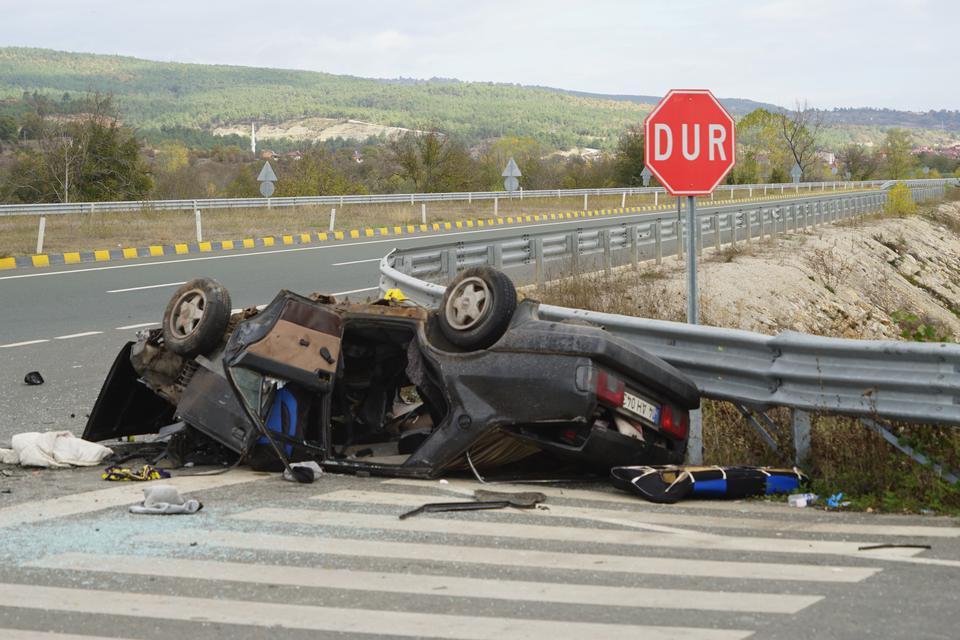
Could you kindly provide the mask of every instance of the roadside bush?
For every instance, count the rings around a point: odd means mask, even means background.
[[[916,203],[913,201],[912,194],[909,188],[904,182],[899,182],[890,189],[885,207],[886,214],[903,217],[916,213],[917,209]]]

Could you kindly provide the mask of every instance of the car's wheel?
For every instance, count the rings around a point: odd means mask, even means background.
[[[442,333],[455,346],[470,350],[484,349],[495,343],[506,331],[517,305],[516,290],[511,280],[500,271],[487,267],[474,267],[464,271],[455,278],[446,289],[439,315],[439,322]]]
[[[228,291],[217,281],[210,278],[198,278],[186,283],[175,292],[167,306],[163,318],[162,331],[167,348],[176,353],[185,357],[192,357],[210,352],[220,344],[228,325],[231,313],[231,301]]]

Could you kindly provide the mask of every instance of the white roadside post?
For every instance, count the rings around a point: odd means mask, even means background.
[[[336,208],[331,208],[330,214],[329,227],[329,232],[333,232],[335,228],[336,214]]]
[[[198,244],[202,242],[202,227],[201,212],[198,206],[196,201],[193,202],[194,209],[195,221],[196,235],[196,239]]]
[[[421,206],[421,224],[427,224],[427,220],[426,203],[422,201]]]
[[[44,241],[45,232],[46,216],[41,215],[39,219],[39,225],[37,242],[36,249],[36,254],[42,254]]]

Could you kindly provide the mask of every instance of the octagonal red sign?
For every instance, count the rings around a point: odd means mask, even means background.
[[[735,164],[735,122],[709,90],[671,90],[645,119],[645,164],[671,195],[708,195],[718,186]]]

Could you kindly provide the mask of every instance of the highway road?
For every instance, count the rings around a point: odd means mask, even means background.
[[[484,238],[511,237],[530,229],[564,231],[610,224],[611,218],[588,218],[547,224],[543,223],[403,237],[377,238],[267,250],[234,251],[207,255],[159,258],[104,265],[86,264],[43,269],[31,269],[0,275],[0,379],[4,392],[0,398],[0,444],[13,433],[31,430],[67,429],[79,433],[116,352],[143,327],[158,326],[170,295],[182,283],[203,275],[218,279],[229,289],[235,309],[268,303],[282,287],[303,294],[319,291],[358,300],[377,295],[379,259],[396,247],[423,247],[459,239],[476,241]],[[25,373],[37,369],[47,382],[35,388],[22,384]],[[624,222],[651,214],[617,216]],[[669,254],[673,248],[665,244],[664,252]]]

